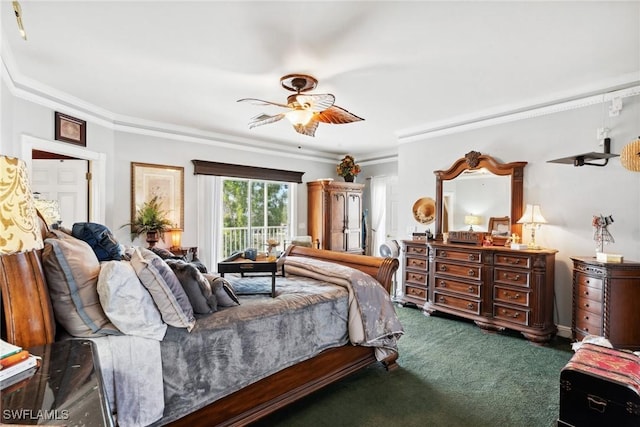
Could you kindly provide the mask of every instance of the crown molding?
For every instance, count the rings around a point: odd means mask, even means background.
[[[566,111],[608,102],[615,98],[623,98],[640,95],[640,73],[631,73],[609,80],[569,93],[559,93],[544,99],[536,99],[528,100],[517,105],[508,105],[474,113],[399,131],[397,135],[399,144],[409,143],[472,130]]]
[[[248,138],[236,135],[218,133],[140,119],[117,114],[23,76],[18,71],[6,42],[2,40],[2,51],[0,57],[0,71],[1,77],[14,97],[28,101],[55,111],[61,111],[87,121],[115,131],[195,143],[247,152],[272,155],[276,152],[283,157],[326,163],[335,163],[339,153],[330,153],[307,149],[288,146],[273,140],[256,138]]]

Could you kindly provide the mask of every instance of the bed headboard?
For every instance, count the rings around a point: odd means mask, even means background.
[[[25,348],[50,343],[55,340],[55,322],[47,285],[42,265],[42,250],[32,250],[28,251],[0,256],[0,293],[3,307],[2,330],[3,338],[14,344]],[[40,228],[43,238],[48,234],[48,228],[41,216],[39,216]]]

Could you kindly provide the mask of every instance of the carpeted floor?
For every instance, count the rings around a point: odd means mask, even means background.
[[[389,373],[377,363],[278,412],[256,424],[260,426],[368,426],[372,427],[403,426],[474,426],[545,427],[554,426],[558,415],[560,371],[573,354],[568,340],[557,338],[545,346],[531,344],[518,333],[487,333],[471,322],[441,315],[426,316],[418,309],[407,307],[396,307],[398,314],[406,332],[399,342],[399,369]]]

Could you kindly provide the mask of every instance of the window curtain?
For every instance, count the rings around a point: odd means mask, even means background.
[[[220,228],[216,219],[221,217],[222,208],[221,177],[202,175],[197,176],[197,230],[202,230],[207,232],[198,232],[197,243],[199,250],[199,258],[210,271],[217,271],[218,248],[222,247],[222,237]]]
[[[370,254],[374,256],[379,256],[379,247],[385,242],[386,236],[386,232],[385,228],[386,224],[386,200],[388,177],[371,177],[371,184],[371,237]]]

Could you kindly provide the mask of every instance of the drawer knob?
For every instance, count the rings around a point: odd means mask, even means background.
[[[468,287],[468,292],[470,293],[474,293],[475,289],[474,291],[474,288],[471,286]]]
[[[440,296],[438,300],[440,302],[444,303],[445,301],[445,297],[441,296]]]
[[[440,281],[439,286],[443,288],[447,287],[446,286],[446,282],[444,281]]]
[[[469,253],[468,258],[470,261],[474,261],[476,259],[474,254],[470,254]]]
[[[584,295],[589,295],[589,292],[588,291],[584,291]]]
[[[441,257],[447,257],[447,252],[445,251],[441,251],[440,253]]]
[[[474,307],[475,306],[471,303],[468,303],[467,306],[469,309],[473,309]]]
[[[447,267],[444,265],[443,264],[440,268],[440,271],[444,271],[443,272],[447,271]]]
[[[589,320],[589,316],[584,316],[585,321],[586,320]]]
[[[475,271],[473,269],[469,269],[468,272],[468,276],[472,276],[471,277],[475,276]]]
[[[585,303],[584,307],[585,306],[587,309],[589,307],[589,303]]]

